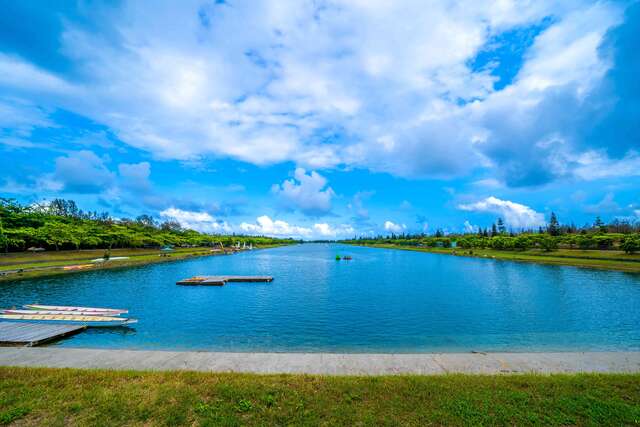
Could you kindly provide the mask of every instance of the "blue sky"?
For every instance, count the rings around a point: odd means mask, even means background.
[[[476,1],[472,2],[422,1],[102,1],[5,2],[0,25],[0,195],[29,202],[60,197],[75,199],[83,209],[108,211],[116,217],[133,217],[145,213],[203,231],[249,233],[310,238],[335,238],[394,232],[464,231],[488,226],[500,215],[512,229],[540,226],[554,210],[563,222],[590,223],[594,218],[640,220],[640,55],[640,3],[631,1]]]

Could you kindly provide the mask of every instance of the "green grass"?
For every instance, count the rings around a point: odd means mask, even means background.
[[[115,260],[104,263],[97,263],[94,267],[87,270],[75,271],[68,271],[60,268],[71,265],[90,264],[90,260],[103,257],[104,249],[96,250],[66,251],[55,251],[40,253],[12,253],[0,255],[0,272],[24,269],[22,273],[0,274],[0,282],[4,281],[53,276],[63,274],[74,274],[86,271],[93,271],[101,269],[122,268],[137,266],[155,263],[175,261],[192,257],[223,255],[219,252],[210,252],[210,247],[198,248],[177,248],[166,256],[160,256],[161,252],[156,249],[115,249],[110,252],[112,257],[126,256],[131,258],[126,260]],[[260,249],[278,246],[282,245],[263,245]]]
[[[329,425],[400,425],[413,426],[436,425],[612,425],[640,425],[640,375],[558,375],[472,376],[466,375],[430,376],[344,377],[284,375],[214,374],[187,372],[154,373],[22,368],[0,368],[0,423],[26,425]]]
[[[4,254],[0,254],[0,266],[23,264],[36,264],[56,262],[63,262],[89,260],[103,257],[105,249],[93,249],[89,250],[71,250],[49,251],[36,253],[28,252],[19,252]],[[157,249],[118,248],[111,250],[110,254],[114,257],[126,256],[131,257],[136,257],[152,255],[156,255],[161,252]],[[172,253],[177,254],[198,252],[201,251],[207,251],[211,248],[205,247],[197,248],[176,248]]]
[[[426,247],[404,246],[392,244],[374,244],[364,246],[380,248],[407,250],[450,255],[500,259],[506,260],[581,267],[613,270],[636,273],[640,273],[640,254],[626,254],[621,251],[587,250],[571,249],[561,249],[550,252],[540,250],[514,251],[502,251],[490,249],[434,248]]]

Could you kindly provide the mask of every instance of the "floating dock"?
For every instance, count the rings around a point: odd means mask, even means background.
[[[273,281],[273,277],[269,276],[242,276],[228,275],[226,276],[197,276],[181,280],[176,283],[179,285],[192,286],[196,286],[200,285],[205,286],[222,286],[227,283],[236,282],[269,282]]]
[[[0,346],[35,346],[76,334],[86,329],[86,325],[47,324],[23,322],[0,322]]]

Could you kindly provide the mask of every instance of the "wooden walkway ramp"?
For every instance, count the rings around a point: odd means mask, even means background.
[[[250,276],[228,275],[223,276],[197,276],[181,280],[176,283],[179,285],[187,285],[222,286],[227,283],[234,282],[269,282],[273,281],[273,277],[269,276]]]
[[[42,323],[17,322],[0,322],[0,346],[35,346],[81,332],[86,329],[85,325],[46,324]]]

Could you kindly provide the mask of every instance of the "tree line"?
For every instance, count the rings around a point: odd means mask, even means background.
[[[230,246],[236,243],[259,245],[279,243],[293,243],[294,239],[279,239],[262,236],[254,236],[209,234],[183,228],[177,221],[169,220],[160,222],[148,215],[141,215],[134,219],[125,218],[115,219],[107,212],[82,211],[73,200],[56,199],[48,203],[26,205],[20,203],[14,199],[0,198],[0,251],[23,251],[31,247],[40,247],[48,249],[100,249],[158,247],[167,245],[176,246],[211,246],[219,244]]]
[[[476,232],[445,234],[442,230],[437,230],[432,236],[424,233],[414,234],[406,233],[372,237],[357,237],[342,241],[346,243],[369,244],[383,243],[414,246],[437,247],[449,247],[454,246],[466,249],[477,248],[481,249],[486,248],[500,250],[517,250],[540,249],[547,251],[552,251],[559,248],[593,250],[622,250],[628,253],[640,252],[640,224],[617,219],[608,224],[604,223],[600,217],[596,218],[593,224],[586,224],[581,227],[577,227],[573,224],[561,225],[555,213],[551,213],[550,220],[546,227],[540,227],[536,230],[523,230],[517,231],[507,230],[504,221],[500,218],[488,228],[479,228]]]

